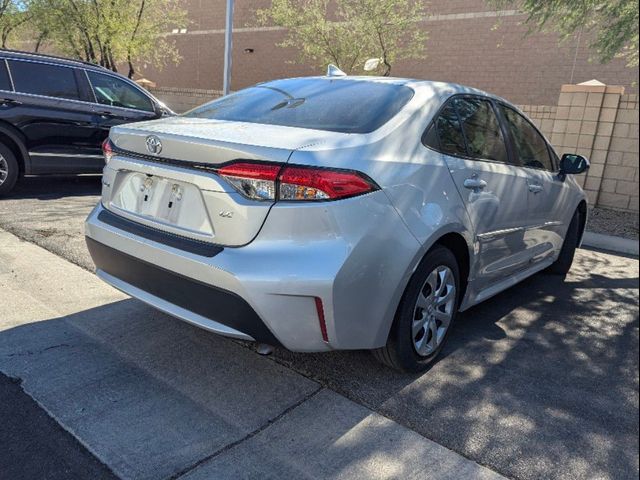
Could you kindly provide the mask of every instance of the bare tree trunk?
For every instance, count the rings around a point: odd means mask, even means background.
[[[135,73],[132,61],[131,48],[131,44],[135,38],[137,34],[142,18],[146,2],[146,0],[141,0],[140,7],[138,11],[137,20],[133,31],[131,37],[131,41],[128,47],[127,58],[128,65],[129,67],[128,78],[132,79]]]
[[[69,3],[76,12],[78,17],[75,22],[85,39],[85,44],[84,48],[87,55],[87,61],[96,62],[97,60],[94,47],[91,38],[87,29],[83,24],[79,8],[78,7],[74,0],[69,0]]]
[[[36,41],[36,43],[34,48],[34,52],[38,52],[40,48],[48,33],[47,31],[43,31],[45,32],[41,32]]]

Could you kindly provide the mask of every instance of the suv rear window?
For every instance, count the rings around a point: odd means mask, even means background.
[[[61,98],[78,100],[80,97],[73,68],[34,62],[13,60],[8,60],[9,65],[15,88],[17,92]]]
[[[282,80],[254,86],[203,105],[184,114],[184,116],[202,118],[287,126],[347,133],[368,133],[380,127],[396,115],[413,96],[413,90],[405,86],[378,82],[340,79],[323,79],[315,78]]]

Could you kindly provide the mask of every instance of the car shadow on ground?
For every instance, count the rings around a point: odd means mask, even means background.
[[[638,464],[638,263],[631,270],[623,258],[596,252],[579,251],[571,274],[565,279],[541,273],[460,315],[439,361],[423,375],[399,374],[378,365],[367,352],[338,352],[323,354],[298,354],[276,350],[276,360],[466,456],[516,478],[590,477],[637,478]]]
[[[276,369],[265,369],[265,359],[250,351],[248,344],[221,338],[170,318],[134,300],[124,300],[61,318],[18,326],[0,333],[0,365],[12,372],[39,369],[43,383],[52,378],[91,392],[88,398],[74,391],[62,400],[54,380],[47,388],[62,418],[92,426],[97,420],[82,417],[118,405],[111,423],[101,420],[99,435],[112,437],[121,453],[141,449],[137,415],[170,431],[158,453],[189,449],[189,443],[203,438],[189,435],[189,427],[208,434],[210,442],[224,430],[226,442],[254,427],[252,411],[289,394],[296,382],[283,382],[275,389],[276,375],[287,375],[284,365],[480,463],[515,478],[605,477],[612,478],[638,478],[638,269],[621,258],[597,252],[580,252],[573,271],[565,280],[541,273],[461,315],[440,360],[423,375],[400,374],[377,364],[367,352],[337,352],[322,354],[298,354],[279,349],[269,358]],[[177,404],[193,405],[186,410]]]
[[[101,175],[85,175],[65,176],[50,175],[46,176],[35,176],[23,177],[9,194],[1,198],[12,199],[31,199],[48,200],[62,198],[72,196],[90,196],[100,195],[101,189]]]

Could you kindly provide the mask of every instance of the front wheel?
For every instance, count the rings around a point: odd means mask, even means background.
[[[386,345],[373,351],[374,356],[380,361],[390,367],[404,372],[418,372],[426,370],[434,361],[442,349],[455,319],[459,303],[460,286],[458,262],[452,252],[445,247],[437,246],[426,255],[409,282],[398,308]]]

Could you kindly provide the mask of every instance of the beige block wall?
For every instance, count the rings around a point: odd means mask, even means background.
[[[149,91],[157,98],[164,103],[170,108],[177,113],[182,113],[195,107],[212,100],[218,98],[223,94],[218,90],[193,89],[183,88],[162,87],[160,88],[150,88]]]
[[[628,94],[621,96],[616,116],[612,129],[612,135],[607,154],[598,201],[598,205],[605,207],[639,212],[639,173],[640,169],[639,160],[639,119],[638,94]]]

